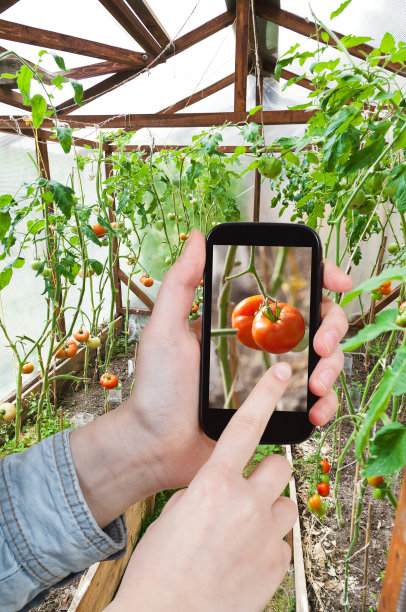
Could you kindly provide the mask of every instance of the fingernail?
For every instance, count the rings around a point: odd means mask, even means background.
[[[275,377],[284,382],[289,380],[291,376],[291,368],[289,364],[285,362],[280,362],[274,366],[273,371]]]
[[[322,386],[325,391],[328,391],[332,386],[336,377],[335,372],[331,369],[324,369],[318,376],[318,380],[320,385]]]
[[[339,338],[337,333],[335,330],[331,329],[324,334],[323,341],[325,347],[328,352],[331,353],[337,346],[339,342]]]

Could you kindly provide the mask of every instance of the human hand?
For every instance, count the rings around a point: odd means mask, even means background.
[[[199,426],[198,417],[199,393],[200,326],[198,321],[188,325],[188,317],[197,287],[202,277],[205,260],[205,239],[199,231],[193,231],[184,252],[167,273],[159,291],[151,319],[143,332],[138,356],[134,400],[135,409],[149,432],[156,441],[152,446],[161,458],[161,489],[178,488],[187,485],[212,452],[215,443],[204,435]],[[347,320],[341,308],[324,296],[322,307],[322,322],[314,338],[314,348],[321,358],[309,382],[312,392],[320,397],[309,413],[309,419],[315,425],[324,425],[333,415],[337,406],[337,397],[331,388],[342,367],[343,356],[339,343],[348,328]],[[324,261],[324,287],[333,291],[348,291],[352,286],[352,280],[330,261]]]
[[[264,608],[279,585],[289,565],[291,550],[283,538],[292,527],[297,516],[296,503],[285,497],[279,497],[289,480],[291,471],[288,461],[279,455],[266,456],[246,480],[242,475],[243,469],[256,447],[277,402],[286,388],[291,372],[289,364],[280,362],[267,371],[225,429],[211,456],[194,478],[187,490],[180,491],[171,498],[160,517],[147,531],[133,554],[116,597],[106,611],[113,612],[137,610],[152,612],[160,610],[201,612],[205,611],[228,612],[232,610],[256,611]]]

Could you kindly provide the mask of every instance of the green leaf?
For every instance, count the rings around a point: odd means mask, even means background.
[[[30,105],[30,88],[31,82],[33,75],[33,71],[24,64],[17,73],[17,85],[22,96],[25,105]]]
[[[330,20],[331,20],[343,12],[346,7],[350,4],[352,0],[346,0],[342,3],[341,3],[339,7],[334,11],[330,14]]]
[[[323,31],[321,33],[322,40],[327,44],[329,41],[329,36],[327,32]],[[350,1],[352,0],[347,0]]]
[[[2,73],[0,76],[0,78],[5,79],[15,79],[17,75],[15,74],[6,73]]]
[[[12,265],[12,267],[16,269],[20,268],[24,265],[25,261],[24,258],[19,257],[19,258],[16,259]]]
[[[372,40],[372,38],[368,36],[360,36],[348,35],[343,37],[342,37],[340,41],[346,48],[351,48]]]
[[[83,233],[90,241],[94,243],[100,247],[102,245],[101,244],[93,230],[91,226],[86,223],[82,223],[81,228]]]
[[[359,460],[368,443],[372,427],[382,416],[385,412],[390,400],[393,388],[393,376],[391,367],[387,367],[383,377],[380,382],[378,389],[372,399],[367,413],[357,437],[356,441],[355,450],[357,459]]]
[[[66,126],[61,127],[57,126],[56,131],[57,137],[65,153],[69,153],[71,149],[72,143],[72,131],[73,131],[70,127]]]
[[[208,135],[202,139],[201,144],[204,151],[209,155],[213,155],[216,151],[217,147],[218,147],[220,142],[223,140],[222,136],[220,132],[215,132]]]
[[[192,158],[190,166],[186,169],[186,177],[189,185],[192,189],[196,189],[196,179],[203,175],[204,167],[201,163],[193,159]]]
[[[379,48],[382,53],[385,54],[391,53],[395,48],[395,41],[393,35],[388,32],[386,32],[383,37]]]
[[[43,121],[45,114],[47,110],[47,105],[46,101],[43,96],[39,94],[35,94],[31,99],[32,115],[33,124],[34,128],[39,128]]]
[[[255,107],[249,111],[249,115],[251,116],[255,114],[261,109],[263,108],[263,105],[259,105]]]
[[[54,86],[55,85],[60,91],[63,87],[63,83],[67,82],[67,79],[61,75],[59,74],[51,80]]]
[[[67,220],[71,217],[72,207],[75,202],[74,195],[74,190],[70,187],[64,185],[58,182],[51,180],[39,179],[38,183],[40,187],[44,188],[48,187],[53,197],[54,202],[64,215]]]
[[[340,305],[344,306],[350,302],[364,291],[370,291],[379,286],[384,282],[388,280],[402,280],[406,279],[406,266],[401,267],[395,267],[386,269],[378,275],[368,279],[362,283],[355,289],[351,291],[345,296]]]
[[[379,92],[374,98],[375,101],[385,100],[389,100],[392,99],[398,95],[398,93],[397,91],[387,92],[383,91],[385,92]]]
[[[377,315],[374,323],[368,325],[363,328],[354,336],[346,340],[341,346],[343,351],[352,351],[354,350],[366,342],[373,340],[383,332],[400,329],[394,322],[399,312],[395,309],[390,309],[382,312]]]
[[[379,137],[372,143],[353,153],[348,161],[343,168],[342,173],[347,175],[369,166],[375,162],[385,147],[386,143],[384,137]]]
[[[240,146],[236,146],[235,149],[234,153],[231,157],[231,163],[234,163],[238,156],[239,157],[241,155],[246,153],[246,147],[241,145]]]
[[[97,275],[101,275],[103,270],[103,264],[97,260],[93,259],[87,259],[88,267],[90,266],[94,271]]]
[[[300,164],[300,160],[299,157],[292,152],[290,151],[284,154],[285,161],[286,160],[292,163],[297,166],[301,165]]]
[[[68,79],[70,82],[74,91],[74,99],[77,105],[82,105],[83,95],[83,85],[79,82],[74,79]]]
[[[51,54],[55,61],[55,62],[60,69],[64,71],[68,71],[67,70],[63,57],[51,52],[47,52]]]
[[[372,477],[377,475],[388,476],[401,470],[406,465],[406,427],[399,423],[391,423],[381,428],[377,433],[370,447],[370,454],[363,473],[363,477]]]
[[[0,272],[0,291],[9,284],[10,281],[13,273],[11,268],[7,268]]]
[[[0,211],[0,241],[1,239],[2,241],[10,227],[11,223],[11,217],[9,212],[6,212]]]
[[[406,393],[406,375],[399,378],[398,376],[399,370],[403,370],[405,368],[406,354],[406,347],[401,345],[401,346],[397,352],[396,357],[392,365],[393,372],[396,377],[398,377],[398,382],[394,389],[393,396],[400,396]]]
[[[1,196],[0,197],[0,208],[3,208],[10,205],[13,201],[13,196],[9,194],[5,194]]]

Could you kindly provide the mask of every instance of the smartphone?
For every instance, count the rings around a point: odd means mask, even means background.
[[[278,403],[261,440],[260,444],[292,444],[301,442],[310,436],[314,428],[308,418],[308,412],[317,399],[309,389],[308,381],[319,359],[313,348],[313,337],[321,322],[320,314],[323,274],[321,241],[317,233],[306,225],[277,223],[249,223],[239,222],[219,224],[207,235],[203,303],[201,376],[200,385],[200,420],[203,431],[211,438],[217,440],[235,412],[270,365],[282,360],[289,362],[292,368],[292,378],[284,395]]]

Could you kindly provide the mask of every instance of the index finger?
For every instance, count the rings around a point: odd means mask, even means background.
[[[241,474],[244,468],[259,442],[277,403],[284,392],[291,376],[291,366],[285,362],[280,362],[271,367],[258,382],[245,401],[232,418],[220,437],[209,461],[226,467],[227,471],[231,470],[235,473]]]

